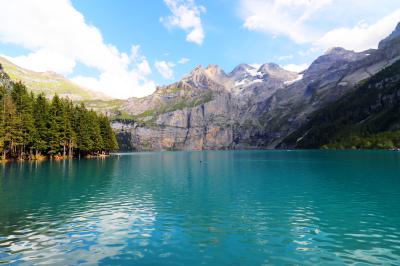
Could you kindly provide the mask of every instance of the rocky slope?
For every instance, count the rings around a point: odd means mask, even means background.
[[[381,71],[361,84],[352,92],[312,114],[307,122],[287,137],[284,140],[280,145],[281,148],[319,148],[325,146],[339,148],[393,148],[398,142],[400,145],[400,111],[400,60]],[[378,134],[380,134],[378,138],[373,137]]]
[[[81,87],[62,76],[53,72],[36,72],[25,69],[16,65],[4,58],[0,56],[0,63],[4,69],[4,70],[10,77],[14,81],[22,81],[29,89],[35,93],[39,93],[43,92],[47,97],[51,97],[57,94],[62,97],[68,97],[73,100],[77,101],[99,99],[105,100],[110,98],[103,94]]]
[[[0,63],[0,88],[4,88],[6,90],[11,90],[13,85],[11,80],[9,76],[4,70],[3,66]]]
[[[131,123],[126,123],[126,120],[120,119],[114,123],[114,128],[119,131],[119,138],[126,149],[145,150],[184,150],[246,148],[252,148],[245,142],[239,141],[253,135],[254,127],[258,128],[261,126],[257,118],[261,111],[257,107],[257,103],[263,101],[279,90],[285,88],[285,83],[295,80],[300,76],[296,73],[287,71],[274,64],[262,65],[259,69],[248,66],[242,65],[234,69],[231,73],[227,74],[217,66],[211,65],[205,68],[200,66],[196,68],[179,82],[168,86],[159,88],[155,93],[147,97],[139,99],[130,99],[128,103],[122,107],[123,117],[127,114],[131,115]]]
[[[116,131],[122,148],[136,150],[185,150],[259,148],[275,148],[285,138],[304,124],[312,113],[339,99],[344,95],[353,91],[357,84],[400,59],[400,24],[391,35],[380,43],[379,48],[358,53],[340,48],[333,48],[314,61],[307,70],[300,74],[287,71],[274,64],[266,64],[257,69],[249,65],[244,64],[237,66],[231,73],[226,73],[216,65],[211,65],[205,68],[199,66],[180,81],[171,85],[159,88],[154,94],[141,99],[133,98],[121,106],[113,125]]]

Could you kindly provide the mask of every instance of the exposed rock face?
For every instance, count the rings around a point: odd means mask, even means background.
[[[306,71],[300,74],[287,71],[274,64],[266,64],[258,68],[245,64],[239,65],[228,74],[214,64],[204,68],[199,66],[177,83],[159,89],[153,94],[142,99],[131,98],[121,110],[133,116],[133,122],[125,123],[116,122],[113,126],[119,133],[120,142],[126,149],[141,150],[182,150],[275,148],[283,138],[300,127],[311,113],[338,99],[351,90],[360,82],[400,59],[400,25],[395,32],[381,42],[378,49],[358,53],[340,48],[334,48],[315,60]]]
[[[244,141],[253,135],[254,129],[261,126],[257,119],[262,111],[258,109],[256,102],[262,102],[278,90],[284,88],[286,82],[296,79],[300,75],[285,70],[276,65],[265,65],[258,70],[249,66],[241,70],[237,68],[228,75],[217,66],[211,65],[206,68],[198,67],[180,81],[172,85],[160,88],[153,94],[147,97],[139,99],[130,99],[127,105],[123,106],[123,111],[132,115],[136,118],[134,123],[114,123],[114,128],[120,132],[120,139],[126,149],[143,150],[190,150],[213,149],[257,148],[257,146],[249,145]]]
[[[1,64],[0,65],[0,87],[2,87],[6,89],[7,90],[11,90],[12,88],[12,82],[9,76],[5,73]]]

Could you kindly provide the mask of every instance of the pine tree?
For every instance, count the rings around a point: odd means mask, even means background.
[[[117,149],[118,145],[116,141],[115,135],[106,116],[99,115],[92,110],[87,110],[84,104],[76,106],[68,99],[63,99],[55,95],[50,103],[42,93],[36,96],[32,93],[28,93],[26,87],[21,83],[14,83],[11,91],[7,91],[5,87],[0,87],[0,151],[3,159],[10,158],[38,158],[42,155],[56,156],[57,154],[72,157],[76,153],[80,155],[88,155],[102,153]]]
[[[96,153],[102,151],[104,146],[103,141],[101,134],[100,125],[97,114],[93,111],[92,110],[88,112],[90,135],[90,137],[92,141],[91,145],[90,150]]]
[[[36,98],[34,102],[33,108],[34,118],[34,125],[36,130],[33,136],[33,143],[32,147],[34,151],[36,156],[46,153],[49,147],[48,139],[49,135],[49,129],[47,124],[49,113],[49,105],[47,100],[43,94],[39,94]]]
[[[79,155],[85,154],[91,151],[92,144],[90,128],[90,119],[87,111],[84,104],[82,102],[82,104],[76,107],[74,111],[74,129],[76,133],[77,139],[77,147]]]
[[[0,153],[2,154],[2,158],[4,161],[5,157],[5,156],[3,152],[5,149],[5,106],[5,99],[7,91],[6,90],[2,85],[0,88],[0,131]]]
[[[52,157],[60,153],[62,149],[63,142],[65,130],[64,119],[64,112],[62,102],[58,95],[55,95],[52,100],[50,106],[48,122],[49,132],[49,153]]]
[[[7,153],[9,153],[11,157],[20,157],[17,151],[17,147],[22,146],[24,136],[22,131],[21,133],[22,123],[21,118],[18,116],[16,107],[11,97],[6,94],[4,101],[5,114],[5,118],[3,126],[4,134],[4,141],[3,158],[7,158]]]
[[[110,121],[109,120],[106,116],[102,115],[100,115],[99,120],[100,127],[102,139],[103,139],[103,146],[104,144],[103,150],[106,151],[110,151],[117,150],[118,148],[118,144],[114,133],[110,125]]]
[[[68,157],[73,157],[73,149],[76,148],[76,134],[74,131],[74,107],[73,102],[67,99],[64,101],[65,117],[65,134],[64,143],[67,147]]]
[[[14,84],[11,93],[12,100],[15,105],[16,111],[16,115],[20,121],[19,128],[20,132],[19,132],[22,138],[20,142],[16,146],[18,150],[18,157],[21,158],[26,155],[26,153],[31,146],[32,146],[34,133],[35,131],[33,115],[33,98],[27,91],[26,87],[21,83],[19,82]]]

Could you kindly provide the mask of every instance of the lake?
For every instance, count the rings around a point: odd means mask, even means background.
[[[0,165],[0,263],[20,265],[44,264],[57,265],[255,265],[344,265],[353,263],[366,264],[400,264],[400,152],[378,151],[208,151],[195,152],[131,153],[104,159],[13,163]]]

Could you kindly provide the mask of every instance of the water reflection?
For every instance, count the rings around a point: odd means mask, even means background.
[[[21,264],[44,263],[68,265],[83,264],[178,264],[206,264],[231,265],[236,261],[239,265],[332,263],[336,264],[363,263],[390,263],[400,260],[400,204],[399,156],[389,153],[264,152],[249,151],[245,152],[194,152],[130,154],[105,160],[76,160],[59,162],[19,163],[0,166],[0,262]]]

